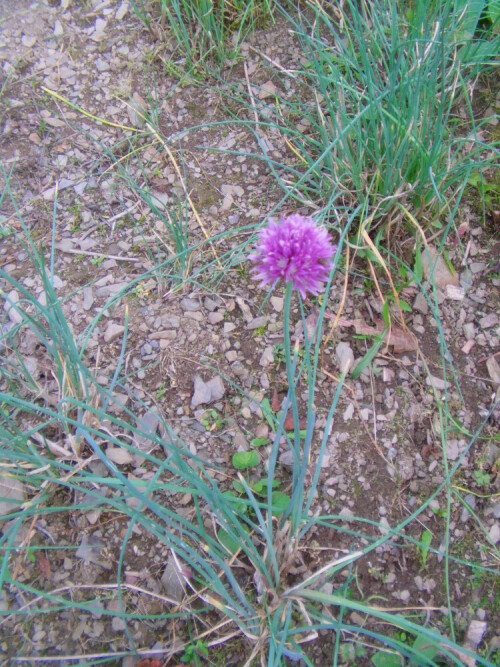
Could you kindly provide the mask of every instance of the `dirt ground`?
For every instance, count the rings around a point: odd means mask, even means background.
[[[217,245],[204,244],[179,271],[196,276],[179,289],[159,271],[135,283],[133,291],[109,308],[93,328],[86,349],[86,362],[103,384],[110,381],[120,352],[126,309],[129,323],[125,367],[133,393],[151,408],[138,416],[160,413],[198,455],[229,469],[233,452],[247,450],[252,439],[270,434],[259,406],[262,398],[285,397],[286,375],[283,360],[282,292],[277,291],[262,308],[265,294],[249,277],[245,253],[240,248],[278,199],[273,178],[261,160],[236,153],[260,153],[254,136],[236,124],[185,130],[228,117],[227,103],[217,86],[180,78],[168,66],[168,49],[138,21],[126,1],[0,1],[0,91],[2,190],[10,173],[10,188],[31,238],[48,252],[55,228],[55,287],[75,336],[80,336],[113,295],[178,250],[164,223],[132,184],[147,185],[160,213],[182,200],[184,185],[168,152],[146,136],[143,115],[158,109],[158,126],[164,137],[176,136],[176,156],[182,155],[188,191],[199,216],[185,215],[190,243],[227,232]],[[435,395],[444,392],[437,324],[416,288],[406,287],[402,297],[412,306],[405,323],[418,340],[418,350],[393,341],[356,380],[347,377],[325,455],[314,511],[339,514],[344,527],[360,516],[373,523],[362,526],[366,536],[377,537],[407,517],[443,482],[446,467],[460,458],[475,433],[492,408],[499,381],[489,370],[488,359],[500,361],[498,227],[490,214],[483,223],[471,189],[460,216],[465,223],[462,245],[448,248],[457,279],[445,268],[439,296],[442,333],[457,377],[447,385],[449,406],[464,432],[450,432],[443,457]],[[10,567],[19,581],[43,591],[67,592],[73,602],[97,599],[95,613],[80,610],[76,605],[48,613],[18,616],[15,611],[39,604],[32,595],[4,587],[1,603],[0,644],[4,664],[75,664],[68,657],[81,656],[77,664],[97,664],[100,654],[153,650],[164,665],[178,664],[174,642],[186,632],[181,622],[161,619],[168,598],[164,574],[170,554],[165,546],[139,528],[128,541],[123,563],[126,608],[140,609],[147,619],[127,623],[112,614],[120,609],[116,594],[116,572],[128,519],[96,506],[93,510],[51,514],[19,532],[17,545],[47,545],[30,560],[22,547],[11,555]],[[481,629],[476,648],[499,660],[499,578],[462,564],[466,561],[497,569],[500,534],[498,411],[493,413],[461,462],[450,497],[449,586],[458,642],[465,643],[470,626]],[[448,633],[444,547],[447,499],[444,492],[405,530],[418,541],[426,528],[432,533],[432,546],[442,551],[423,560],[421,552],[397,541],[382,545],[357,564],[354,596],[391,608],[425,608],[430,625]],[[360,324],[372,327],[381,319],[381,306],[376,291],[367,288],[362,260],[350,267],[348,294],[340,324],[327,339],[332,320],[326,320],[323,361],[316,395],[318,442],[339,374],[338,344],[344,342],[358,361],[369,347]],[[269,80],[268,61],[291,63],[301,56],[280,22],[252,35],[242,49],[247,75],[255,86]],[[17,237],[22,228],[10,196],[2,198],[0,216],[0,267],[28,290],[38,294],[42,288]],[[315,531],[304,546],[303,557],[309,568],[366,543],[354,523],[352,532]],[[222,396],[209,405],[192,407],[194,377],[212,378],[209,366],[244,388],[252,401],[225,383]],[[211,664],[243,665],[249,653],[244,640],[235,637],[210,651]],[[335,642],[328,636],[311,646],[311,660],[318,666],[330,664]],[[339,271],[326,312],[333,316],[339,309],[345,276]],[[151,471],[136,459],[122,464],[124,473],[147,479]],[[43,361],[24,339],[19,348],[43,374]],[[287,146],[270,134],[269,149],[275,158],[286,159]],[[213,253],[233,255],[223,272],[217,272]],[[189,499],[179,494],[164,499],[189,512]],[[53,503],[67,506],[82,500],[59,492]],[[346,649],[343,664],[369,664],[369,656],[353,658]],[[314,322],[319,304],[306,302],[307,316]],[[300,340],[300,315],[294,302],[293,325]],[[244,78],[242,62],[224,75]],[[105,475],[101,461],[92,461],[91,471]],[[278,472],[286,485],[287,467],[283,458]],[[125,393],[122,400],[132,410],[137,408]],[[133,664],[132,658],[119,658],[115,664]],[[365,622],[352,613],[352,625]],[[214,270],[200,271],[210,261]]]

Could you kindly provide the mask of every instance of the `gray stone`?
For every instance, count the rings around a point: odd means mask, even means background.
[[[247,325],[247,329],[250,330],[254,330],[267,326],[268,318],[267,316],[258,316],[251,320]]]
[[[171,555],[167,562],[167,564],[161,578],[161,582],[165,590],[167,597],[179,603],[183,600],[185,591],[184,586],[184,582],[174,559]]]
[[[200,405],[210,403],[219,400],[224,396],[225,388],[222,379],[218,375],[206,382],[199,376],[195,376],[194,381],[194,392],[191,401],[191,406],[193,409]]]
[[[427,301],[424,295],[420,291],[416,297],[413,306],[414,310],[416,310],[424,315],[428,314],[429,310],[429,306]]]
[[[208,317],[208,322],[213,325],[219,323],[224,320],[224,316],[222,313],[218,312],[209,312]]]
[[[125,330],[125,327],[114,322],[110,322],[108,325],[104,334],[104,341],[107,343],[111,342],[123,334]]]
[[[186,297],[182,299],[180,303],[181,307],[184,311],[193,312],[198,311],[200,308],[200,302],[196,299],[192,299]]]
[[[498,315],[495,313],[489,313],[483,317],[479,320],[479,324],[482,329],[485,329],[490,328],[498,324],[499,320]]]
[[[353,368],[354,362],[354,355],[352,350],[349,344],[345,342],[340,342],[336,348],[336,355],[339,367],[341,373],[345,372],[349,372]]]
[[[2,474],[0,474],[0,517],[11,513],[17,511],[18,507],[24,502],[25,498],[24,486],[22,482],[15,477]]]

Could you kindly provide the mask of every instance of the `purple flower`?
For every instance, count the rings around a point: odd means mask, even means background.
[[[268,226],[259,231],[259,239],[255,251],[248,258],[257,265],[251,270],[254,278],[261,281],[261,285],[274,284],[282,277],[286,283],[292,281],[294,289],[298,290],[304,299],[307,291],[316,296],[321,290],[328,279],[333,257],[338,247],[331,244],[327,230],[316,225],[312,218],[295,214],[287,217],[283,217],[279,223],[270,217]]]

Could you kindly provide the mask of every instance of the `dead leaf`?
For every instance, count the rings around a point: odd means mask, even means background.
[[[287,415],[284,422],[284,431],[290,431],[294,430],[294,421],[293,414],[290,410]],[[299,429],[301,430],[306,429],[307,425],[307,418],[299,418]]]
[[[418,344],[415,335],[407,330],[403,330],[400,326],[396,325],[386,332],[385,337],[385,345],[392,346],[395,354],[406,352],[414,351],[418,349]],[[369,326],[364,321],[358,320],[349,320],[340,318],[338,322],[340,326],[354,327],[357,334],[375,336],[381,333],[387,328],[383,321],[377,321],[375,326]]]
[[[271,406],[272,410],[276,413],[280,410],[280,404],[278,392],[276,388],[275,387],[272,399]]]
[[[46,579],[50,580],[51,576],[51,570],[50,563],[43,553],[38,552],[37,557],[37,562],[40,573],[44,575]]]

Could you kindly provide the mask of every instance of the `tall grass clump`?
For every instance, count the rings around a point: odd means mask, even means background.
[[[288,78],[288,94],[279,85],[274,103],[252,99],[249,105],[252,117],[257,114],[256,131],[278,133],[289,154],[288,164],[271,164],[287,197],[301,202],[343,207],[352,211],[359,203],[367,215],[373,215],[373,227],[382,220],[393,223],[403,217],[401,206],[408,206],[423,224],[439,224],[441,212],[449,210],[455,194],[464,188],[472,169],[485,166],[484,152],[488,148],[480,137],[481,120],[474,121],[470,104],[476,78],[494,65],[499,50],[498,19],[493,12],[483,22],[479,22],[489,3],[433,2],[418,0],[410,4],[387,0],[359,4],[349,0],[338,5],[310,1],[301,12],[290,5],[279,6],[301,51],[300,62],[288,70],[282,68],[278,77],[282,80]],[[496,164],[498,154],[492,159],[489,155],[489,164]]]
[[[254,29],[255,25],[272,18],[274,0],[156,0],[151,12],[147,11],[143,0],[133,0],[132,5],[136,13],[151,31],[158,35],[160,27],[165,30],[165,37],[173,39],[178,55],[184,59],[188,70],[195,71],[208,65],[220,68],[226,61],[235,59],[246,36]]]

